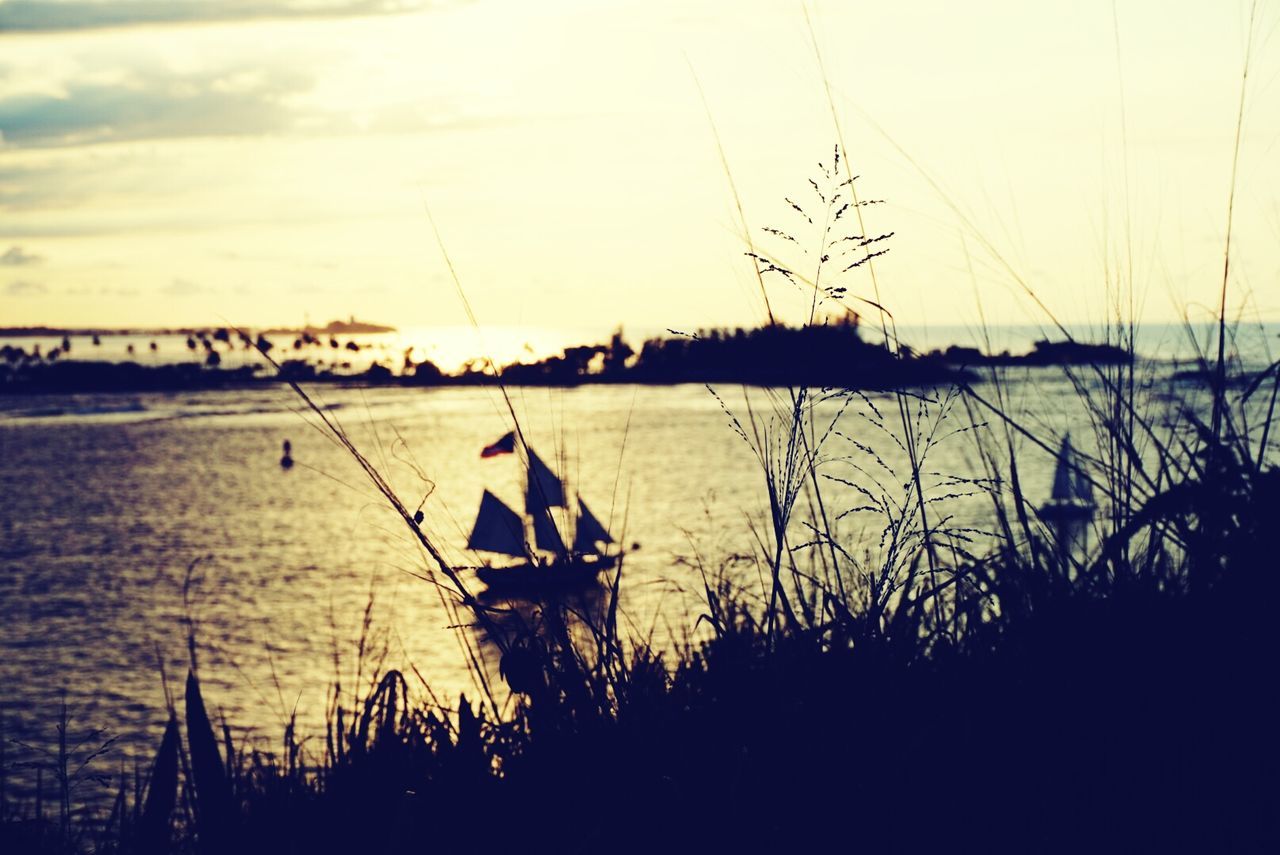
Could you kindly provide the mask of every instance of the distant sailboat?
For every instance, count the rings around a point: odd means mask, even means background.
[[[490,491],[485,490],[467,545],[469,549],[523,560],[517,563],[501,566],[485,565],[477,568],[477,576],[493,592],[529,594],[580,586],[593,580],[598,573],[615,565],[618,555],[607,552],[613,538],[577,495],[577,513],[573,521],[572,547],[568,548],[556,516],[564,517],[565,513],[553,509],[568,509],[563,480],[530,448],[526,447],[528,462],[524,517],[511,509]],[[515,452],[515,434],[508,434],[482,451],[481,457],[488,457]]]
[[[1073,447],[1068,434],[1064,436],[1057,458],[1050,500],[1040,507],[1040,516],[1051,522],[1062,522],[1085,521],[1092,518],[1096,510],[1091,483],[1085,475],[1077,453]]]

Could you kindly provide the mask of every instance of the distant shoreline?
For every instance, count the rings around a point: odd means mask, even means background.
[[[379,366],[357,374],[290,370],[265,375],[256,365],[230,369],[204,367],[197,362],[146,367],[134,362],[118,362],[66,360],[31,371],[23,378],[0,383],[0,397],[51,394],[122,394],[259,389],[296,383],[356,388],[457,388],[495,386],[499,380],[494,375],[474,372],[423,379],[412,374],[396,375]],[[726,384],[766,387],[806,386],[857,389],[871,391],[916,387],[920,388],[973,379],[971,372],[939,365],[892,376],[865,377],[859,382],[832,383],[800,378],[757,377],[728,375],[649,375],[625,373],[610,375],[582,375],[574,377],[539,376],[515,371],[505,371],[502,382],[509,387],[571,388],[592,385],[631,385],[660,386]]]
[[[335,320],[323,326],[307,325],[300,327],[275,327],[262,329],[229,325],[197,327],[193,326],[168,328],[71,328],[39,326],[13,327],[0,327],[0,338],[116,337],[120,336],[141,337],[170,336],[211,336],[220,330],[233,332],[238,329],[251,330],[254,335],[281,335],[326,334],[337,335],[398,333],[397,327],[360,321],[353,318],[347,321]]]
[[[976,370],[986,367],[1029,367],[1128,363],[1134,356],[1116,346],[1042,341],[1026,354],[984,354],[972,348],[952,347],[920,354],[907,350],[900,357],[858,339],[855,327],[834,327],[806,331],[780,328],[670,339],[651,339],[636,353],[618,335],[608,344],[567,348],[560,356],[502,367],[502,383],[512,386],[571,388],[586,385],[622,385],[737,384],[764,387],[846,388],[871,391],[928,387],[977,380]],[[132,361],[45,359],[6,349],[7,363],[0,363],[0,395],[168,392],[260,388],[289,382],[359,387],[463,387],[495,385],[499,380],[491,372],[474,367],[446,374],[430,362],[407,363],[399,374],[376,362],[364,371],[340,373],[298,358],[281,361],[275,373],[265,373],[263,364],[221,368],[217,359],[145,365]]]

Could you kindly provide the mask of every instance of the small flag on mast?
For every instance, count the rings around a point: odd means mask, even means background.
[[[481,454],[481,458],[487,458],[503,454],[514,453],[515,449],[515,436],[514,432],[508,432],[498,440],[482,449]]]

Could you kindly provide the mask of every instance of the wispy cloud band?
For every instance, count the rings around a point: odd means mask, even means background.
[[[302,118],[287,102],[291,96],[308,90],[313,82],[303,74],[280,69],[232,70],[198,73],[178,73],[161,69],[152,69],[109,84],[84,81],[70,82],[62,93],[14,95],[0,100],[0,138],[5,146],[38,147],[85,144],[108,141],[199,136],[236,136],[270,134],[288,129]]]
[[[23,247],[15,245],[0,255],[0,266],[25,266],[37,264],[43,261],[43,257],[26,251]]]
[[[164,25],[186,25],[264,20],[366,17],[409,13],[426,8],[429,0],[0,0],[0,34],[41,33]]]

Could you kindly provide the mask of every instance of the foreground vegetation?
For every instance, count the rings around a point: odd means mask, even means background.
[[[1272,687],[1280,643],[1272,627],[1280,592],[1273,529],[1280,503],[1271,429],[1280,383],[1276,364],[1235,386],[1224,313],[1215,357],[1207,354],[1185,399],[1158,413],[1142,390],[1144,368],[1127,359],[1065,367],[1093,433],[1072,474],[1101,498],[1090,545],[1078,545],[1023,489],[1018,465],[1028,453],[1054,452],[1060,438],[1025,424],[1008,403],[999,364],[981,392],[962,380],[927,392],[899,387],[886,407],[843,387],[762,389],[744,417],[726,407],[731,441],[744,443],[758,463],[770,502],[750,565],[696,566],[705,593],[701,641],[666,653],[620,631],[617,609],[625,568],[609,577],[598,614],[547,601],[529,617],[479,600],[377,469],[318,406],[310,414],[355,460],[422,546],[425,575],[443,590],[469,650],[480,632],[502,651],[500,673],[490,674],[472,657],[487,696],[444,709],[396,670],[369,679],[352,699],[335,688],[323,743],[287,728],[279,745],[239,744],[209,721],[194,666],[148,775],[122,790],[110,818],[98,826],[72,822],[65,798],[56,810],[8,809],[0,833],[5,851],[398,852],[460,847],[559,852],[859,848],[869,851],[1275,851],[1280,844],[1280,707]],[[865,230],[855,185],[837,151],[796,211],[817,230],[816,269],[799,271],[747,238],[770,319],[773,280],[810,301],[806,327],[819,325],[823,306],[848,300],[846,287],[829,282],[823,265],[850,246],[839,273],[869,273],[886,245]],[[980,474],[934,473],[929,454],[940,442],[971,442]],[[987,502],[988,529],[961,527],[951,509],[956,501]],[[911,359],[882,312],[886,361]],[[1108,338],[1131,353],[1134,326],[1120,317]],[[835,506],[835,482],[857,497],[855,505]],[[867,520],[854,539],[840,521]],[[772,228],[769,235],[795,245],[797,237]],[[840,419],[857,415],[857,436]]]

